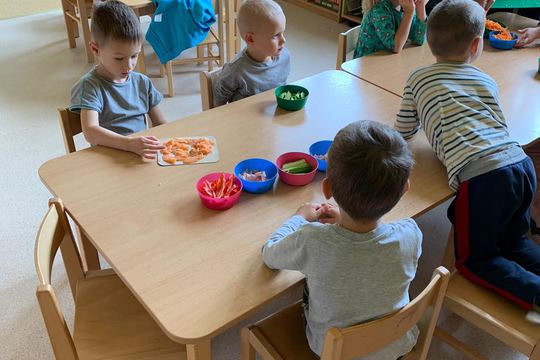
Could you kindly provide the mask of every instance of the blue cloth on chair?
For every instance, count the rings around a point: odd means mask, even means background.
[[[214,9],[212,4],[212,0],[153,0],[156,10],[146,36],[146,40],[150,43],[157,55],[161,63],[163,64],[179,56],[182,51],[193,47],[199,44],[206,38],[211,26],[216,20]]]

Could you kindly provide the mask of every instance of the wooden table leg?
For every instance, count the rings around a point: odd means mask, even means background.
[[[194,344],[186,344],[187,356],[187,360],[211,360],[211,340],[206,341]]]
[[[86,271],[93,270],[97,270],[101,269],[98,253],[96,249],[90,241],[82,231],[77,226],[77,235],[79,239],[80,243],[80,251],[83,263],[83,267]]]

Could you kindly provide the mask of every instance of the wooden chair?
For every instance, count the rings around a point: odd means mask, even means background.
[[[354,50],[356,45],[360,29],[360,25],[352,28],[345,32],[338,34],[338,45],[336,67],[337,70],[341,70],[341,66],[347,59],[347,54]]]
[[[185,346],[175,343],[169,340],[116,274],[109,270],[104,270],[84,272],[67,221],[65,210],[60,199],[52,199],[37,235],[35,246],[35,265],[39,283],[36,293],[43,317],[56,358],[69,360],[100,359],[186,359]],[[75,298],[75,323],[72,337],[59,306],[57,298],[51,284],[51,273],[57,249],[61,251],[69,281]]]
[[[203,111],[211,109],[214,107],[213,102],[213,80],[216,75],[222,70],[220,69],[216,69],[210,72],[200,72],[200,79],[201,97],[202,107]]]
[[[448,280],[449,272],[444,267],[440,267],[435,270],[431,281],[425,289],[412,301],[402,309],[382,318],[342,329],[332,328],[327,331],[321,356],[321,360],[334,360],[349,359],[365,355],[379,349],[401,337],[417,323],[420,330],[417,344],[403,359],[425,359],[427,355],[442,303]],[[241,360],[255,360],[255,351],[265,360],[314,360],[318,357],[310,350],[305,334],[303,322],[301,315],[302,309],[299,302],[264,319],[254,325],[243,328],[241,335]]]
[[[443,306],[450,311],[487,333],[532,359],[540,359],[540,325],[528,322],[525,318],[527,311],[499,295],[493,291],[479,286],[467,280],[454,270],[450,278]],[[459,340],[439,327],[435,331],[435,335],[471,359],[478,359],[487,360],[488,358],[483,356],[469,345]],[[453,238],[453,232],[451,231],[448,240],[445,255],[445,263],[454,263]]]
[[[61,0],[66,29],[70,48],[76,48],[76,38],[79,37],[79,31],[78,24],[81,25],[83,36],[83,40],[88,61],[89,62],[93,62],[94,58],[89,46],[90,38],[90,29],[88,19],[92,16],[93,0]]]

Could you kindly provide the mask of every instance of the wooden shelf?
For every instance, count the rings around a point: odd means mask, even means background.
[[[346,14],[342,14],[342,18],[353,22],[359,24],[361,23],[362,19],[362,17],[361,16]]]
[[[317,14],[338,22],[339,22],[340,18],[338,11],[334,11],[309,1],[303,0],[285,0],[285,1],[296,5],[311,11]]]

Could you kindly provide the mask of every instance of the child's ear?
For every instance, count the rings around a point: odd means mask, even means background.
[[[482,43],[482,38],[479,36],[478,36],[474,38],[471,44],[470,51],[471,49],[471,54],[475,54],[474,55],[478,54],[478,53],[480,46],[482,46],[481,41]]]
[[[254,33],[250,32],[248,32],[243,35],[243,38],[247,45],[248,44],[252,44],[254,41]]]
[[[408,179],[403,188],[402,195],[403,195],[409,190],[410,186],[410,180]]]
[[[99,47],[97,43],[93,41],[90,41],[89,44],[90,48],[92,52],[95,56],[99,55]]]
[[[322,190],[323,194],[327,200],[333,197],[330,181],[329,183],[328,177],[327,179],[326,176],[323,180],[322,185]]]

